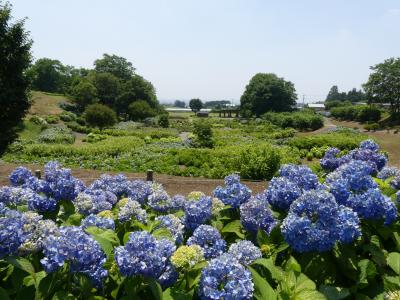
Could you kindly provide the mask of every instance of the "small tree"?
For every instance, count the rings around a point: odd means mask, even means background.
[[[29,80],[26,71],[29,66],[31,59],[30,49],[32,43],[24,27],[24,21],[18,21],[13,24],[10,22],[11,18],[11,6],[6,2],[5,4],[0,0],[0,126],[1,130],[0,137],[0,152],[1,154],[16,136],[16,127],[25,115],[30,106],[28,92]]]
[[[270,73],[259,73],[254,76],[246,87],[245,91],[241,98],[241,110],[246,111],[250,111],[254,115],[259,116],[268,111],[283,112],[292,110],[296,102],[297,97],[293,83],[290,82],[278,77],[274,74]]]
[[[189,103],[189,106],[194,113],[196,113],[200,111],[202,109],[203,105],[202,101],[200,99],[196,98],[195,99],[191,99]]]
[[[115,113],[112,109],[107,106],[100,104],[92,104],[88,106],[87,107],[84,114],[85,116],[86,123],[93,127],[99,127],[100,129],[114,125],[117,121],[117,118]]]
[[[143,120],[149,117],[154,117],[156,114],[154,110],[146,101],[141,100],[133,102],[129,106],[129,114],[131,119],[134,120],[139,120],[137,121]]]
[[[367,94],[367,96],[370,102],[385,103],[390,103],[390,108],[392,120],[400,121],[400,58],[390,58],[381,63],[371,67],[372,72],[369,77],[368,82],[363,85],[364,88]]]
[[[94,85],[89,82],[90,81],[85,80],[81,80],[78,84],[73,87],[72,92],[73,99],[74,101],[79,107],[82,111],[88,105],[92,104],[98,101],[97,96],[97,91]]]
[[[159,117],[158,121],[158,125],[164,128],[168,128],[169,126],[169,118],[168,114],[161,114]]]
[[[213,135],[212,129],[210,124],[207,122],[199,121],[194,124],[194,132],[193,132],[196,136],[195,146],[200,147],[207,148],[211,148],[214,146]]]
[[[183,108],[187,107],[186,106],[186,105],[185,101],[177,100],[174,102],[174,107]]]

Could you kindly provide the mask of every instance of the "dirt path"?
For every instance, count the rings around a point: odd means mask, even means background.
[[[223,185],[223,180],[183,177],[159,174],[155,174],[154,177],[155,181],[162,183],[165,188],[171,195],[180,194],[186,195],[192,191],[201,191],[209,195],[211,195],[214,189],[219,185]],[[147,174],[141,173],[117,172],[108,172],[84,169],[71,169],[74,176],[82,180],[87,184],[89,184],[99,177],[103,173],[114,175],[120,173],[125,174],[130,179],[145,179]],[[0,186],[9,185],[8,175],[19,165],[2,162],[0,160]],[[266,182],[256,182],[242,181],[252,190],[254,194],[261,192],[266,188]],[[43,166],[29,164],[31,165],[23,165],[32,170],[40,169],[43,173]]]

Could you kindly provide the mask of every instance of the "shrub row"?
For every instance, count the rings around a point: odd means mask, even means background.
[[[321,128],[323,125],[323,117],[320,115],[313,112],[307,111],[302,112],[291,112],[279,113],[269,112],[263,115],[263,119],[267,120],[273,124],[283,128],[287,128],[289,127],[304,131],[307,130],[315,130]]]
[[[331,109],[331,116],[338,119],[343,120],[353,121],[366,122],[378,122],[381,118],[381,113],[380,109],[375,106],[344,106],[342,107],[336,107]]]

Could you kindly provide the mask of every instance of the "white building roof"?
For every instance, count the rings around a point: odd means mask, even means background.
[[[325,108],[325,105],[320,103],[309,103],[308,106],[310,108]]]

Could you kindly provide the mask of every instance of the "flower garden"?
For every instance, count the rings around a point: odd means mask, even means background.
[[[225,185],[216,188],[212,196],[195,191],[187,195],[169,195],[160,184],[137,180],[131,181],[122,175],[104,175],[87,186],[56,162],[47,162],[43,178],[36,178],[30,170],[20,166],[9,175],[10,186],[0,187],[0,299],[280,299],[400,299],[400,226],[397,207],[400,196],[400,171],[387,165],[387,159],[375,142],[366,139],[357,148],[345,153],[335,148],[328,149],[320,162],[321,169],[316,173],[306,166],[290,164],[282,165],[263,193],[254,195],[236,173],[225,177]]]

